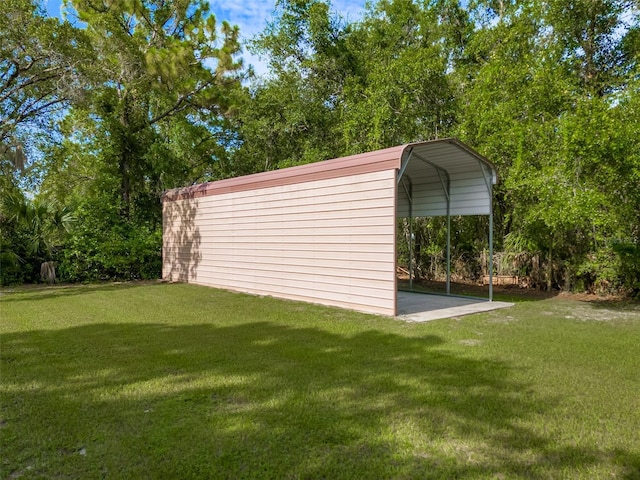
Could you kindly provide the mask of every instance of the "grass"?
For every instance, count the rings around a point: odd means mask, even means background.
[[[0,478],[181,478],[355,479],[364,478],[540,478],[640,478],[640,309],[637,304],[581,303],[559,298],[521,302],[512,308],[472,316],[418,324],[324,307],[177,284],[127,284],[6,290],[0,296],[1,336]]]

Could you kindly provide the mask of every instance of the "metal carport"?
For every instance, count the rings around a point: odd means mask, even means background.
[[[492,186],[497,178],[492,163],[456,139],[441,139],[398,146],[336,159],[206,183],[167,191],[163,197],[163,280],[181,281],[261,295],[267,295],[388,315],[397,315],[396,230],[397,218],[423,216],[490,215],[490,245],[492,249]]]
[[[427,217],[440,216],[446,217],[447,228],[446,243],[446,293],[450,294],[451,267],[450,263],[451,241],[451,216],[466,215],[489,215],[489,300],[493,299],[492,259],[493,255],[493,231],[492,186],[498,181],[495,166],[485,158],[458,140],[449,138],[406,145],[403,153],[401,166],[398,172],[398,197],[397,214],[399,218]],[[413,242],[409,242],[409,281],[411,290],[412,282]],[[410,229],[413,223],[409,221]]]

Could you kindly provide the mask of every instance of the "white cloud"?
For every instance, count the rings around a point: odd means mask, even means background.
[[[352,22],[357,21],[361,19],[364,13],[365,0],[338,0],[332,3],[333,10],[337,12],[346,20]]]
[[[234,25],[239,25],[241,37],[243,45],[249,39],[264,30],[274,11],[276,1],[252,0],[210,0],[211,10],[216,16],[218,22],[225,20]],[[365,0],[337,0],[332,3],[332,9],[348,21],[357,21],[362,17]],[[253,65],[257,74],[261,75],[267,72],[267,66],[265,61],[250,53],[245,50],[242,55],[246,65]]]
[[[230,23],[239,26],[243,37],[250,37],[263,30],[274,9],[274,2],[270,1],[256,0],[246,0],[242,1],[234,0],[230,1],[220,0],[210,0],[211,9],[216,15],[218,21],[226,20]]]

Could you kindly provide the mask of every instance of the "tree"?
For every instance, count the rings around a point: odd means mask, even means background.
[[[340,127],[342,92],[345,79],[356,66],[345,44],[348,31],[340,17],[330,10],[327,3],[318,0],[282,1],[277,2],[276,16],[264,32],[255,39],[249,48],[268,57],[272,73],[268,78],[256,80],[250,87],[235,120],[240,138],[240,144],[228,169],[228,175],[266,170],[303,163],[308,163],[343,155],[344,149]]]
[[[456,89],[453,77],[448,75],[450,56],[445,40],[448,31],[438,19],[445,13],[430,4],[420,4],[407,0],[379,1],[370,6],[363,21],[355,28],[347,43],[359,65],[358,76],[348,79],[342,113],[345,142],[351,153],[415,141],[432,139],[447,135],[455,121],[456,101],[455,97]]]
[[[92,50],[92,63],[86,67],[89,84],[85,85],[86,101],[75,104],[67,121],[76,134],[67,136],[67,142],[75,143],[89,156],[98,153],[104,174],[118,178],[118,195],[123,218],[129,218],[136,206],[146,209],[145,197],[152,195],[156,203],[162,190],[186,179],[166,178],[171,169],[160,157],[167,154],[177,162],[185,162],[187,170],[194,153],[167,146],[159,148],[169,134],[175,134],[172,140],[191,139],[193,150],[209,156],[208,164],[215,162],[211,154],[215,149],[202,150],[202,146],[213,141],[220,130],[224,128],[225,115],[230,107],[234,89],[239,87],[238,69],[242,66],[232,56],[238,52],[237,28],[222,22],[222,39],[218,38],[215,16],[209,14],[207,3],[203,1],[181,0],[167,3],[163,0],[109,1],[68,0],[66,6],[68,15],[77,15],[78,21],[86,23],[86,34]]]
[[[540,259],[538,284],[551,288],[616,288],[637,283],[628,265],[637,265],[628,252],[637,252],[639,222],[637,141],[638,55],[640,44],[637,0],[593,0],[578,3],[565,0],[495,0],[416,2],[408,0],[381,0],[369,3],[363,21],[347,25],[320,0],[282,1],[276,18],[254,45],[270,59],[271,74],[254,86],[240,116],[239,129],[243,143],[237,159],[258,158],[248,166],[257,171],[448,135],[460,137],[496,163],[501,181],[495,190],[494,215],[497,248],[522,248],[529,257]],[[464,217],[454,222],[460,248],[452,254],[478,254],[483,245],[469,240],[486,236],[486,221]],[[423,230],[416,235],[421,239],[438,238]],[[241,172],[237,161],[232,172]]]
[[[464,89],[464,109],[458,134],[498,164],[500,176],[503,180],[496,193],[496,215],[500,238],[509,238],[512,245],[525,246],[532,253],[543,255],[546,288],[614,288],[624,283],[610,244],[617,238],[630,238],[629,219],[638,219],[629,209],[638,210],[637,197],[630,192],[637,191],[624,172],[634,170],[633,139],[624,134],[621,99],[636,95],[627,89],[637,61],[623,47],[635,30],[631,27],[624,35],[618,30],[625,2],[549,2],[533,1],[516,4],[503,4],[500,13],[491,9],[488,1],[475,4],[486,20],[485,27],[475,32],[467,50],[468,60],[461,65],[468,82]]]
[[[83,48],[82,34],[68,23],[61,23],[56,19],[46,18],[39,3],[34,0],[5,0],[0,11],[0,160],[20,169],[24,167],[26,159],[24,142],[38,130],[51,128],[53,117],[64,108],[69,100],[79,93],[77,89],[78,82],[77,59],[81,57]]]
[[[277,16],[253,43],[253,48],[270,59],[271,75],[253,84],[238,120],[242,146],[237,152],[234,173],[247,157],[258,160],[250,166],[254,171],[322,160],[410,141],[433,138],[446,134],[454,121],[455,88],[446,75],[450,57],[444,46],[445,26],[437,21],[441,11],[405,0],[379,2],[371,5],[364,20],[357,24],[348,24],[331,10],[327,2],[317,0],[283,1],[278,2]],[[460,13],[449,5],[448,15]]]
[[[622,40],[629,32],[624,17],[639,7],[637,0],[593,0],[581,2],[575,2],[568,0],[549,0],[546,6],[544,20],[553,30],[553,37],[564,54],[564,60],[572,69],[579,80],[582,88],[593,94],[601,96],[618,89],[621,85],[632,59],[628,50],[621,48]]]
[[[162,221],[160,196],[167,189],[216,176],[233,134],[229,129],[229,115],[240,92],[241,63],[234,58],[238,51],[238,29],[224,22],[219,30],[205,0],[183,0],[168,2],[162,0],[108,1],[70,0],[65,3],[65,14],[83,25],[91,61],[81,64],[84,75],[83,96],[72,104],[60,122],[61,139],[45,152],[41,193],[73,206],[79,221],[73,226],[62,270],[70,278],[139,278],[159,275]]]
[[[74,218],[69,209],[60,205],[55,201],[38,198],[31,200],[27,198],[17,189],[12,192],[5,192],[0,207],[0,226],[3,234],[0,245],[0,255],[6,266],[8,264],[10,272],[2,275],[1,279],[3,284],[11,281],[28,279],[35,280],[37,271],[46,271],[50,279],[55,279],[55,266],[54,262],[56,255],[63,244]],[[23,264],[28,273],[21,277],[18,270],[11,271],[18,264]],[[12,279],[11,273],[17,276]]]

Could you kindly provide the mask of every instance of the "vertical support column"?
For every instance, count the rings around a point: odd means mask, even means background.
[[[413,292],[413,234],[412,217],[410,211],[409,220],[409,262],[408,266],[409,274],[409,290]],[[411,212],[411,205],[410,210]]]
[[[490,197],[489,206],[490,210],[489,211],[489,301],[492,302],[493,300],[493,191],[492,186],[490,181],[489,183],[489,199]]]
[[[404,188],[407,198],[409,202],[409,237],[408,241],[409,259],[408,269],[409,273],[409,290],[412,291],[413,289],[413,225],[412,218],[413,206],[412,183],[410,177],[405,176],[398,179],[398,183],[402,182],[402,187]]]
[[[489,197],[489,257],[488,261],[489,279],[489,301],[493,301],[493,187],[493,173],[490,167],[488,173],[484,165],[480,162],[481,171],[482,169],[483,176],[487,189]]]
[[[413,208],[412,183],[409,186],[409,263],[408,267],[409,273],[409,290],[413,292],[413,245],[414,241],[412,212]]]
[[[489,226],[489,301],[493,301],[493,203],[492,186],[492,182],[489,180],[488,185],[490,201]]]
[[[451,257],[451,240],[450,229],[451,231],[450,206],[451,201],[450,198],[450,181],[447,175],[447,216],[446,255],[446,294],[449,295],[450,293],[450,285],[451,263],[450,261]]]
[[[446,200],[446,219],[447,223],[446,230],[446,294],[450,295],[450,283],[451,263],[450,261],[451,255],[450,220],[451,196],[450,192],[451,184],[450,177],[447,171],[443,170],[439,167],[435,167],[441,183]]]

